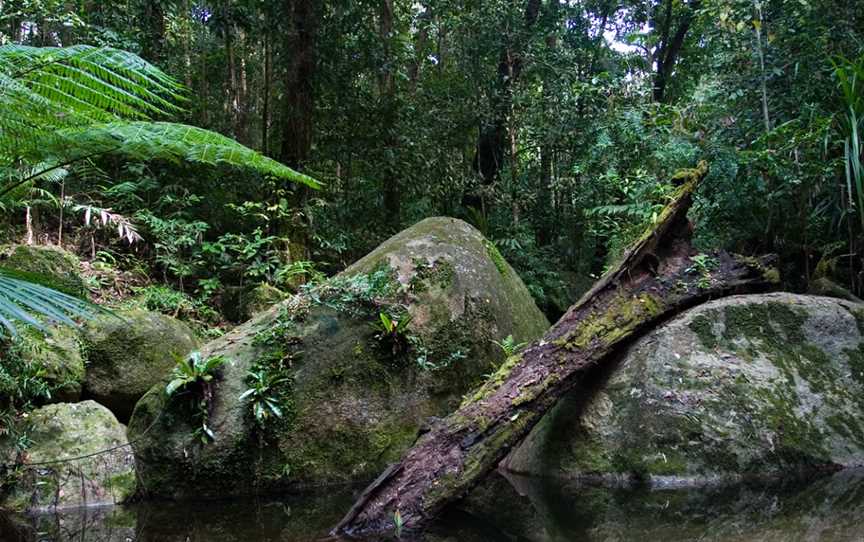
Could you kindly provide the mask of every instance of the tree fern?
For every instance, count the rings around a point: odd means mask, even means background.
[[[185,89],[171,77],[134,54],[115,49],[79,46],[64,48],[41,48],[10,44],[0,46],[0,201],[36,180],[57,180],[79,167],[93,169],[92,159],[104,154],[121,154],[137,160],[160,159],[249,168],[267,175],[317,188],[317,181],[219,134],[198,128],[164,121],[170,116],[182,111]],[[0,327],[13,331],[15,321],[39,325],[29,313],[37,313],[59,322],[72,323],[72,317],[89,315],[95,309],[91,305],[0,272]]]

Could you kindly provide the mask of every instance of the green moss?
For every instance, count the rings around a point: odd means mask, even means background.
[[[864,386],[864,342],[859,344],[857,349],[844,349],[844,353],[848,356],[850,371],[851,369],[851,375],[855,381]]]
[[[460,408],[472,403],[480,401],[492,395],[508,378],[513,369],[523,360],[521,354],[517,354],[507,358],[496,370],[473,395],[463,401]]]
[[[280,290],[266,283],[263,283],[258,285],[247,294],[242,301],[242,311],[245,318],[249,318],[260,312],[261,312],[283,300],[286,298],[286,294]]]
[[[625,337],[635,328],[662,313],[663,308],[662,301],[646,291],[635,297],[619,297],[608,305],[604,313],[594,313],[581,320],[575,330],[559,340],[559,344],[570,350],[583,349],[596,340],[608,345],[614,344]]]
[[[583,435],[578,442],[577,453],[572,455],[570,454],[568,449],[557,450],[560,453],[564,452],[566,460],[561,466],[565,472],[597,473],[601,474],[605,473],[616,472],[616,463],[610,455],[606,446],[598,439],[587,435]],[[542,465],[541,468],[546,468],[546,465]]]
[[[775,285],[779,284],[781,279],[779,271],[777,268],[764,265],[758,258],[746,256],[736,256],[736,259],[753,269],[757,270],[761,274],[764,281],[770,284]]]
[[[0,260],[0,265],[7,270],[11,270],[14,276],[81,298],[86,298],[88,292],[80,272],[80,262],[76,256],[58,247],[51,246],[19,245],[12,248],[4,260]]]
[[[727,306],[724,311],[725,317],[725,331],[723,335],[728,341],[740,336],[760,341],[771,347],[782,347],[788,344],[801,344],[805,342],[802,327],[807,318],[806,313],[791,308],[788,304],[773,302],[768,303]]]
[[[123,502],[130,498],[136,492],[136,477],[134,471],[131,470],[126,472],[115,474],[108,479],[106,486],[112,493],[116,502]]]
[[[488,255],[502,276],[508,276],[508,266],[504,258],[497,247],[490,241],[484,239],[483,243]]]
[[[455,279],[455,269],[453,265],[450,261],[443,259],[438,259],[431,263],[428,263],[424,260],[415,257],[412,261],[415,269],[415,273],[410,283],[411,290],[415,293],[421,293],[427,291],[431,288],[438,288],[443,290],[447,290],[452,286]]]
[[[703,346],[710,350],[712,350],[716,348],[718,344],[717,338],[714,333],[712,319],[706,314],[699,314],[692,319],[688,326],[698,337]]]
[[[673,174],[670,179],[675,184],[684,184],[690,182],[696,182],[708,172],[708,166],[706,161],[700,161],[695,168],[684,168],[680,169]]]
[[[825,463],[830,455],[826,448],[825,437],[820,431],[817,425],[806,419],[802,419],[794,410],[794,405],[799,404],[794,389],[790,387],[758,391],[762,407],[759,414],[762,418],[764,427],[777,435],[778,440],[774,443],[776,448],[775,453],[780,460],[791,465],[804,465]]]

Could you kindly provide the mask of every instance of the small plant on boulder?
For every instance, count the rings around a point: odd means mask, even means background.
[[[225,361],[224,356],[215,356],[205,357],[198,351],[190,353],[187,357],[179,359],[172,373],[172,379],[168,384],[165,391],[168,396],[174,396],[178,391],[185,390],[190,392],[195,398],[197,402],[196,419],[198,426],[194,432],[204,444],[215,440],[215,435],[208,425],[212,395],[212,381],[216,375],[216,371]]]
[[[256,367],[249,371],[246,381],[250,388],[240,395],[240,400],[248,399],[252,412],[259,427],[263,427],[271,417],[282,419],[283,415],[283,394],[282,389],[290,385],[291,379],[285,376],[271,373],[260,367]]]
[[[385,312],[378,312],[379,319],[373,325],[377,332],[375,336],[378,341],[390,348],[392,355],[396,356],[406,351],[410,345],[410,338],[407,333],[407,327],[410,323],[412,318],[408,313],[398,318],[390,315]]]

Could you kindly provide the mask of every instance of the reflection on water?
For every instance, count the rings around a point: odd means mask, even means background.
[[[459,541],[641,541],[785,542],[790,541],[864,541],[864,471],[847,471],[814,481],[770,487],[747,486],[722,489],[674,490],[631,490],[582,487],[574,483],[495,475],[481,485],[465,503],[450,512],[422,538],[430,542]],[[349,507],[359,488],[338,488],[276,501],[187,503],[153,503],[130,506],[67,512],[30,518],[0,518],[0,540],[12,542],[54,541],[59,542],[232,542],[309,541],[321,538]]]

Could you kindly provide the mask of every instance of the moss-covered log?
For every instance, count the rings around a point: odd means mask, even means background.
[[[420,528],[450,502],[462,497],[509,452],[565,393],[574,387],[589,368],[612,358],[623,344],[684,309],[711,298],[766,289],[777,278],[759,261],[719,252],[711,255],[697,255],[690,243],[692,229],[686,217],[695,188],[708,171],[705,163],[676,177],[681,183],[679,191],[655,223],[625,254],[620,263],[612,269],[540,339],[502,365],[477,392],[467,398],[457,411],[434,424],[403,457],[368,487],[333,533],[352,536],[393,531],[396,520],[408,529]]]

